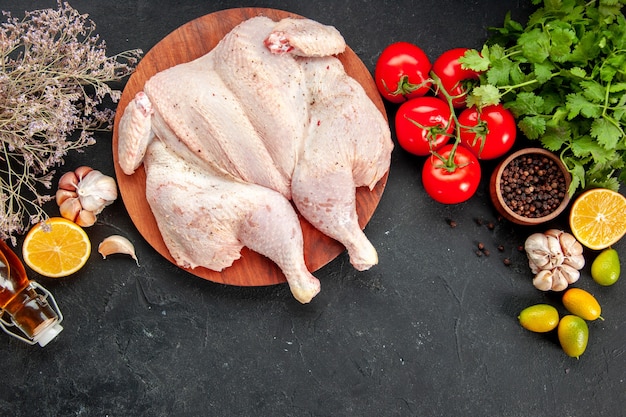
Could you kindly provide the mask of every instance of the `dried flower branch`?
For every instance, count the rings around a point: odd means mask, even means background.
[[[47,217],[41,206],[55,196],[45,194],[45,189],[50,189],[55,166],[63,164],[68,151],[75,150],[81,152],[83,148],[96,142],[92,134],[99,130],[111,130],[115,111],[102,105],[107,95],[114,104],[120,99],[121,91],[112,89],[107,83],[118,81],[131,74],[142,53],[139,49],[127,51],[110,57],[106,57],[106,45],[95,32],[95,23],[63,1],[58,1],[58,9],[46,9],[27,12],[21,21],[4,12],[7,21],[0,26],[0,193],[0,238],[15,241],[15,234],[23,233],[28,224],[38,223]]]

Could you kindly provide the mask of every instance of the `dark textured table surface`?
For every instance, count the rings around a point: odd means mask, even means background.
[[[591,323],[589,348],[578,361],[563,354],[555,337],[528,333],[517,322],[518,311],[531,304],[545,301],[559,306],[559,296],[535,291],[525,255],[517,249],[534,229],[499,221],[489,200],[486,177],[476,195],[467,203],[450,206],[438,205],[424,193],[420,179],[421,159],[409,156],[396,146],[387,188],[366,232],[378,251],[381,263],[367,272],[355,272],[344,253],[315,274],[322,282],[322,292],[307,306],[294,301],[286,285],[257,288],[240,288],[212,283],[188,274],[159,256],[142,238],[129,219],[121,199],[106,209],[88,232],[94,244],[113,233],[126,235],[135,244],[141,267],[125,256],[103,260],[95,250],[85,268],[70,278],[55,280],[30,275],[54,294],[65,317],[63,332],[45,348],[30,346],[0,333],[1,376],[0,411],[1,416],[342,416],[597,416],[616,417],[626,415],[626,282],[602,289],[591,280],[588,265],[577,285],[593,292],[602,304],[605,320]],[[337,27],[371,72],[382,49],[393,41],[406,40],[420,45],[432,60],[451,47],[478,47],[487,38],[486,27],[501,24],[508,10],[521,22],[531,13],[530,1],[470,0],[376,1],[372,0],[320,1],[112,1],[75,0],[70,5],[93,18],[111,53],[138,47],[146,52],[169,33],[190,20],[221,9],[245,6],[269,7],[291,11]],[[111,133],[105,133],[83,154],[70,154],[65,165],[69,169],[86,163],[112,176]],[[24,10],[57,6],[55,1],[0,0],[0,8],[20,17]],[[479,257],[474,253],[478,242],[483,242],[492,255]],[[567,219],[562,217],[549,226],[568,228]],[[615,245],[621,256],[626,258],[626,241]],[[451,228],[445,219],[453,219],[458,226]]]

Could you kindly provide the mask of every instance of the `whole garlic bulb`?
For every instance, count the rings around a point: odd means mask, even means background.
[[[570,233],[555,229],[551,229],[543,233],[535,233],[529,236],[524,244],[531,270],[535,275],[533,285],[538,289],[545,291],[551,290],[556,291],[562,291],[579,279],[581,270],[585,264],[582,245]]]
[[[95,223],[97,215],[107,206],[114,202],[117,198],[117,185],[114,179],[101,173],[100,171],[84,166],[64,174],[59,181],[59,188],[56,194],[56,201],[59,206],[61,216],[75,222],[79,225],[85,227],[91,226]]]

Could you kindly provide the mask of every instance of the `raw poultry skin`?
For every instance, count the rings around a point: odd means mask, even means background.
[[[378,262],[376,251],[359,226],[356,210],[356,187],[365,186],[372,188],[388,172],[393,145],[386,120],[358,83],[346,74],[341,62],[333,56],[345,50],[344,40],[336,29],[307,19],[284,19],[277,23],[264,16],[246,20],[235,28],[209,53],[191,62],[178,65],[154,75],[126,108],[120,120],[118,158],[121,169],[129,176],[144,162],[146,170],[146,196],[168,250],[179,266],[193,268],[201,266],[220,272],[239,258],[243,245],[265,255],[281,268],[296,299],[307,304],[319,291],[319,281],[305,268],[302,233],[294,206],[316,228],[345,245],[355,269],[366,270]]]
[[[212,269],[219,271],[229,266],[240,257],[241,247],[246,246],[273,260],[280,267],[287,279],[294,297],[304,302],[311,299],[320,289],[319,281],[309,273],[304,262],[303,241],[299,220],[289,201],[276,191],[251,183],[230,180],[185,160],[169,150],[163,142],[155,141],[149,145],[145,159],[146,178],[146,196],[171,255],[179,265],[193,268],[199,265],[211,265]]]

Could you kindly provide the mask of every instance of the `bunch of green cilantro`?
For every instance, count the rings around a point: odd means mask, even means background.
[[[460,60],[464,66],[482,73],[479,83],[472,87],[468,99],[468,105],[483,106],[501,103],[513,113],[523,134],[531,140],[540,140],[544,148],[558,153],[572,175],[571,195],[581,188],[604,187],[617,190],[626,177],[626,132],[626,22],[622,10],[626,0],[603,0],[586,2],[582,0],[544,0],[543,5],[532,14],[525,26],[513,20],[508,13],[502,28],[490,28],[491,34],[481,51],[471,50]],[[532,0],[538,6],[542,0]]]

